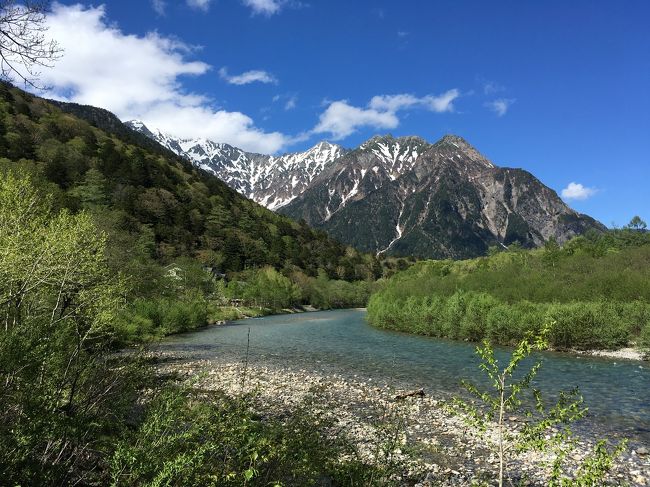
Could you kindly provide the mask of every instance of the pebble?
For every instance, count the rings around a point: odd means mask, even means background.
[[[458,486],[471,485],[480,476],[497,471],[498,459],[485,448],[486,440],[468,426],[462,418],[450,415],[442,406],[445,401],[427,396],[417,398],[409,397],[402,401],[393,400],[396,391],[376,380],[371,384],[361,376],[343,377],[337,374],[325,375],[316,371],[298,370],[275,364],[247,363],[245,381],[242,381],[243,362],[223,357],[207,360],[194,360],[163,356],[174,360],[162,360],[158,368],[161,373],[180,372],[189,377],[208,371],[199,381],[200,387],[222,390],[232,396],[254,392],[254,406],[266,414],[285,413],[310,396],[315,397],[320,412],[337,421],[339,427],[356,446],[362,460],[370,462],[400,461],[404,471],[394,478],[401,485],[423,486]],[[611,473],[608,485],[628,484],[634,487],[648,486],[650,466],[643,462],[649,452],[646,446],[638,446],[634,454],[624,454]],[[543,466],[552,460],[550,455],[537,452],[528,452],[515,458],[508,467],[518,484],[540,487],[548,484],[549,469]],[[403,426],[388,457],[377,456],[378,446],[386,441],[385,425],[392,427]],[[574,469],[593,449],[594,442],[582,439],[569,457],[570,468]],[[431,452],[412,458],[405,452],[415,446],[420,451]],[[516,416],[508,416],[509,422],[516,423],[520,421]],[[489,438],[496,443],[496,431],[491,431]],[[512,431],[520,425],[514,424],[508,426]]]

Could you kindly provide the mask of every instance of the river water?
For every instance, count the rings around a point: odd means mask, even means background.
[[[172,337],[159,344],[162,350],[188,352],[195,359],[243,360],[247,354],[249,362],[291,367],[326,373],[334,373],[402,388],[424,387],[428,394],[443,397],[461,393],[460,380],[466,379],[485,385],[477,366],[478,360],[474,353],[475,344],[450,341],[380,330],[367,325],[364,310],[339,310],[248,319]],[[545,352],[536,356],[544,362],[533,386],[553,396],[560,390],[569,390],[578,385],[589,409],[588,416],[577,425],[579,430],[599,435],[628,437],[635,443],[650,445],[650,364],[644,362],[577,356],[559,353]],[[508,349],[501,348],[496,351],[502,361],[507,359]]]

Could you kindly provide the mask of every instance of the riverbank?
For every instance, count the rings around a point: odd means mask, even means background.
[[[243,319],[286,314],[290,314],[321,311],[310,305],[304,305],[297,307],[276,309],[252,306],[214,306],[210,308],[205,326],[216,325],[222,325],[231,322]]]
[[[630,347],[627,347],[616,350],[591,350],[587,351],[571,350],[570,353],[581,355],[609,358],[614,359],[640,361],[648,361],[650,357],[648,352],[639,348]]]
[[[172,353],[158,353],[158,371],[162,374],[174,374],[181,380],[189,379],[196,380],[195,387],[223,391],[232,396],[250,395],[260,415],[284,415],[309,399],[318,413],[325,414],[336,422],[335,434],[346,434],[356,446],[359,456],[368,462],[391,462],[395,464],[400,484],[426,486],[440,485],[457,486],[488,477],[494,469],[497,459],[486,451],[483,440],[459,417],[450,415],[443,406],[448,398],[425,391],[425,397],[416,396],[396,401],[397,390],[363,377],[350,377],[264,363],[249,363],[226,357],[207,360],[194,360],[189,356],[176,351]],[[650,460],[645,449],[634,446],[617,461],[608,479],[609,485],[646,486],[650,478]],[[511,466],[514,478],[527,479],[525,485],[542,487],[548,483],[550,457],[535,452],[519,456]],[[575,452],[568,459],[573,469],[595,445],[593,439],[580,438]],[[508,427],[515,429],[521,424],[519,418],[512,418]]]

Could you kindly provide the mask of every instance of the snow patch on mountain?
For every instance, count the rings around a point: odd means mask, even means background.
[[[126,122],[127,126],[151,138],[173,152],[189,160],[202,169],[215,175],[238,192],[272,210],[285,206],[303,192],[312,181],[316,177],[333,161],[347,152],[342,147],[325,141],[320,142],[305,152],[291,153],[275,156],[250,153],[224,143],[218,143],[204,138],[184,139],[175,137],[156,129],[151,130],[141,121],[134,120]]]

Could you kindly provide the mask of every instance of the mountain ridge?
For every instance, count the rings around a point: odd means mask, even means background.
[[[0,170],[29,174],[42,191],[51,194],[57,210],[65,208],[74,213],[83,210],[91,213],[110,242],[107,258],[143,289],[151,290],[150,286],[164,266],[186,259],[228,276],[268,266],[287,273],[297,273],[312,278],[324,274],[329,278],[365,281],[379,277],[383,270],[373,255],[359,253],[330,238],[323,232],[269,210],[241,195],[222,181],[143,135],[128,128],[111,112],[92,106],[46,100],[0,81]]]
[[[150,129],[141,121],[131,120],[124,123],[126,126],[156,141],[173,152],[191,161],[199,167],[217,176],[238,192],[272,210],[276,210],[290,202],[307,187],[316,176],[331,162],[345,153],[347,149],[323,140],[303,152],[287,153],[277,156],[248,152],[225,143],[219,143],[203,138],[176,138],[158,129]]]
[[[526,247],[540,246],[551,237],[562,243],[589,230],[604,231],[605,227],[598,222],[569,208],[554,191],[523,169],[497,167],[460,136],[447,135],[432,144],[415,137],[374,137],[336,161],[312,183],[308,189],[279,211],[294,218],[303,219],[316,228],[322,228],[335,238],[364,250],[382,254],[414,255],[431,258],[467,258],[485,254],[490,246],[507,246],[517,241]],[[365,222],[362,227],[355,222]]]
[[[524,169],[498,167],[461,136],[449,133],[432,143],[418,136],[375,135],[350,151],[323,141],[304,152],[271,156],[249,153],[229,145],[198,139],[178,139],[150,130],[141,122],[130,121],[126,125],[157,140],[164,146],[218,176],[234,189],[268,208],[323,230],[339,241],[378,255],[413,255],[431,258],[467,258],[485,254],[490,246],[506,247],[517,241],[525,247],[539,246],[552,237],[561,243],[589,230],[604,231],[606,227],[590,217],[574,211],[550,188]]]

